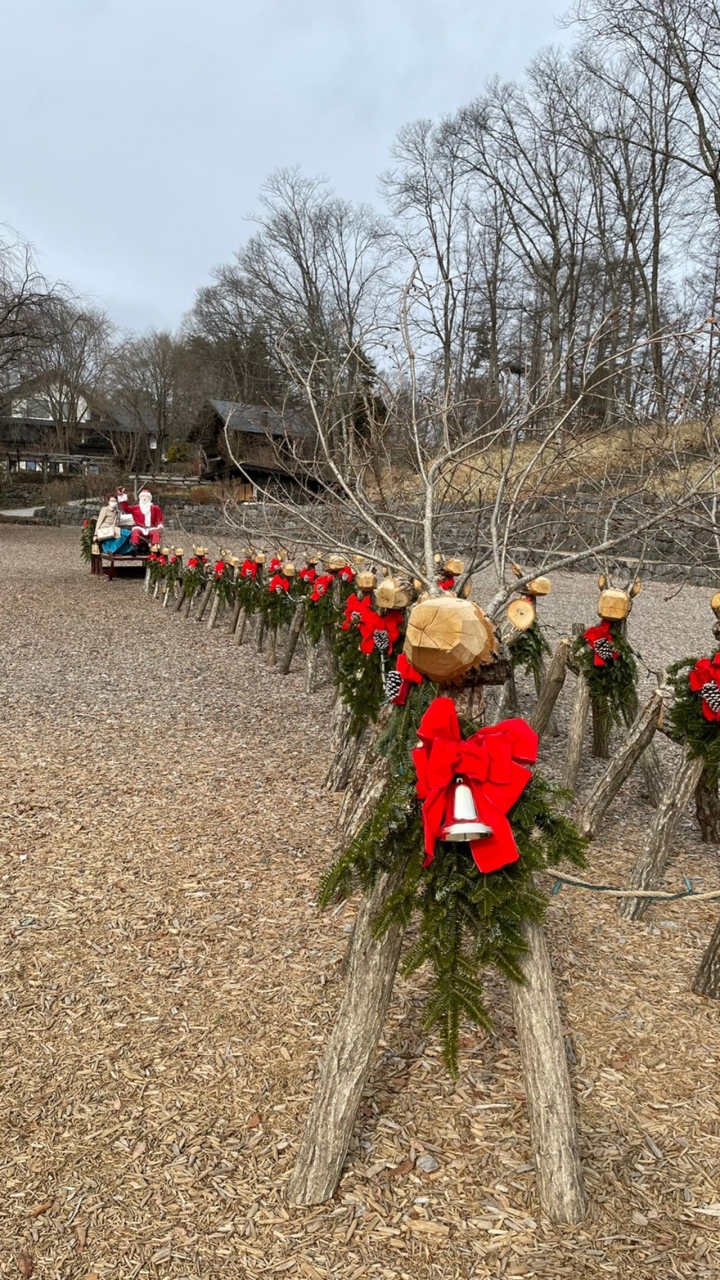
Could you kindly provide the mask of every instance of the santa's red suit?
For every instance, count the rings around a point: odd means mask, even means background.
[[[118,504],[123,513],[132,517],[134,523],[131,534],[131,541],[134,547],[144,541],[149,542],[153,547],[161,542],[163,527],[163,514],[161,508],[152,502],[146,503],[140,502],[134,505],[129,504],[127,496],[124,491],[118,494]]]

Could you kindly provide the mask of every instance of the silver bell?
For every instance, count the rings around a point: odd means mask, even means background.
[[[455,780],[451,803],[449,807],[450,819],[441,830],[439,839],[451,842],[468,842],[488,837],[493,834],[492,828],[479,820],[471,788],[459,775]]]

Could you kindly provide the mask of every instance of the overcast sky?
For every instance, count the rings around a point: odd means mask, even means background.
[[[215,264],[227,260],[246,237],[262,180],[276,167],[298,165],[309,174],[325,174],[343,197],[376,201],[378,174],[387,166],[393,138],[404,122],[449,112],[478,95],[488,75],[517,76],[538,49],[560,39],[554,19],[567,8],[563,0],[0,0],[0,36],[4,113],[0,175],[0,219],[34,244],[44,273],[64,279],[102,305],[124,327],[176,326]]]

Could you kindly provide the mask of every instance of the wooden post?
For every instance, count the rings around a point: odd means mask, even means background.
[[[404,866],[379,877],[370,895],[362,899],[356,919],[343,999],[320,1067],[318,1080],[297,1158],[288,1186],[288,1199],[295,1204],[315,1204],[331,1199],[337,1187],[351,1138],[363,1090],[371,1069],[393,989],[404,930],[396,922],[380,940],[373,935],[373,923],[387,897],[400,886],[405,870]]]
[[[573,1098],[559,1008],[544,931],[538,924],[528,924],[525,929],[529,951],[523,962],[525,985],[511,983],[512,1002],[523,1071],[540,1202],[544,1212],[554,1222],[579,1223],[585,1216],[587,1205],[579,1153]]]
[[[703,768],[702,760],[690,759],[685,751],[682,758],[667,787],[656,813],[645,844],[637,859],[630,878],[631,888],[651,890],[660,888],[671,844],[681,818],[689,800],[693,794]],[[642,918],[651,903],[650,899],[627,898],[621,900],[619,911],[623,918],[636,921]]]
[[[314,690],[316,672],[318,655],[318,644],[308,643],[306,654],[306,666],[305,689],[306,696],[312,694]]]
[[[711,844],[720,844],[720,798],[718,794],[718,782],[710,782],[710,775],[704,767],[695,790],[695,800],[696,814],[700,829],[702,841]]]
[[[269,627],[267,650],[267,664],[272,667],[276,665],[278,629],[277,626]]]
[[[197,623],[202,622],[205,611],[210,600],[214,593],[211,588],[210,582],[206,580],[204,587],[199,603],[196,618]]]
[[[570,640],[564,637],[559,643],[548,667],[545,679],[535,708],[528,721],[541,739],[548,728],[555,704],[564,683],[567,671],[567,659],[570,647]]]
[[[646,750],[657,729],[663,704],[663,697],[661,691],[656,691],[637,717],[625,740],[613,756],[608,766],[587,800],[579,810],[576,820],[576,824],[582,835],[589,838],[593,837],[603,816],[612,800]]]
[[[692,991],[696,994],[720,1000],[720,921],[719,921],[703,956],[692,985]]]
[[[610,734],[612,726],[612,719],[608,699],[602,698],[592,702],[592,753],[595,758],[608,759],[610,754]]]
[[[144,583],[144,590],[146,594],[150,594],[151,582],[150,565],[148,561],[146,565]]]
[[[655,743],[650,742],[640,758],[640,765],[647,789],[649,802],[654,807],[658,806],[662,798],[664,790],[664,782],[662,768]],[[639,700],[635,691],[628,697],[621,710],[624,722],[629,729],[635,721],[639,712]]]
[[[243,610],[234,634],[234,642],[237,648],[243,644],[248,617],[247,612]]]
[[[242,603],[239,597],[235,601],[230,623],[229,632],[233,636],[236,632],[242,610]]]
[[[540,654],[539,665],[538,669],[533,671],[533,678],[537,697],[539,698],[541,692],[547,675],[546,664],[543,656]],[[547,729],[549,736],[554,737],[560,736],[560,731],[554,711],[552,711],[548,722]]]
[[[175,607],[175,612],[180,612],[186,597],[185,587],[181,584],[178,594],[177,601]]]
[[[516,716],[519,712],[519,703],[516,682],[512,672],[503,686],[497,706],[496,717],[496,723],[510,716]]]
[[[279,666],[279,673],[286,676],[289,672],[292,660],[299,638],[304,626],[306,607],[306,600],[302,599],[297,605],[289,631],[287,645]]]
[[[261,614],[258,620],[257,632],[256,637],[257,653],[260,654],[263,652],[265,636],[267,628],[267,621],[265,615]]]
[[[567,742],[567,754],[562,785],[567,790],[575,792],[582,758],[585,733],[590,706],[590,697],[588,684],[580,674],[577,679],[576,690],[571,713]]]
[[[216,590],[213,601],[208,621],[206,625],[208,630],[212,630],[215,628],[221,606],[221,601],[220,596]]]
[[[325,785],[329,790],[337,792],[345,789],[360,754],[365,736],[363,732],[352,737],[348,732],[353,710],[339,697],[333,708],[331,721],[332,731],[332,762],[326,776]]]

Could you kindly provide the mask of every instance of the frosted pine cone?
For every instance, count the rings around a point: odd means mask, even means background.
[[[611,643],[605,637],[601,637],[595,641],[594,650],[601,659],[606,663],[614,660],[615,652]]]
[[[385,630],[374,631],[373,640],[376,650],[382,654],[387,654],[389,649],[389,633]]]
[[[701,693],[701,697],[716,715],[720,711],[720,687],[713,681],[708,681],[702,686]]]
[[[390,703],[394,702],[398,696],[403,682],[403,678],[398,670],[394,669],[387,673],[384,684],[384,689],[386,701]]]

